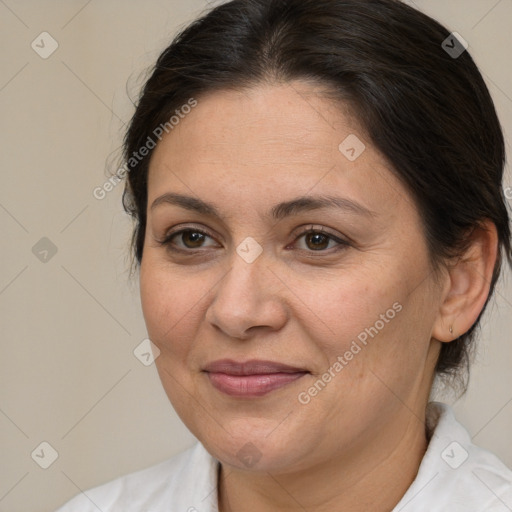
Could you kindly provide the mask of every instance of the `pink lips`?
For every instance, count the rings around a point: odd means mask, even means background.
[[[218,390],[230,396],[245,397],[258,397],[280,388],[298,379],[309,372],[307,370],[269,361],[257,360],[252,360],[245,362],[238,362],[231,360],[225,359],[210,363],[203,369],[207,374],[212,385]]]

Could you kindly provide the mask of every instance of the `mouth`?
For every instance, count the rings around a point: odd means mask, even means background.
[[[251,398],[265,395],[275,390],[282,388],[299,379],[310,372],[305,369],[271,361],[255,360],[241,362],[225,359],[212,362],[206,366],[203,370],[207,375],[211,384],[219,391],[230,396]]]

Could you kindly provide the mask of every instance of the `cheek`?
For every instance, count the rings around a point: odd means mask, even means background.
[[[203,280],[191,273],[186,276],[181,275],[179,269],[172,268],[153,257],[148,250],[147,259],[142,261],[140,273],[140,290],[142,309],[149,337],[162,351],[181,352],[185,346],[190,346],[186,339],[196,327],[194,323],[205,296],[205,286]]]
[[[384,379],[387,384],[401,394],[406,392],[409,385],[422,370],[428,348],[430,313],[422,292],[411,293],[417,286],[418,279],[414,275],[407,279],[396,279],[400,274],[399,269],[390,264],[386,267],[365,268],[365,272],[347,273],[342,277],[333,275],[304,289],[304,298],[309,298],[307,305],[313,304],[312,309],[321,322],[316,335],[312,328],[309,334],[323,354],[323,366],[318,368],[319,376],[329,368],[336,376],[334,388],[343,387],[349,395],[377,396],[387,389],[378,378]],[[333,368],[336,361],[340,364]]]
[[[336,395],[335,388],[342,391],[343,402],[355,405],[365,400],[365,407],[358,406],[362,415],[370,415],[383,408],[409,403],[411,408],[416,405],[417,394],[423,384],[430,344],[430,313],[422,306],[424,301],[411,296],[407,289],[394,288],[378,298],[372,297],[371,309],[360,314],[358,322],[351,322],[345,331],[345,336],[336,346],[330,347],[330,361],[335,360],[341,355],[343,369],[339,373],[332,391]],[[340,331],[345,328],[340,322]]]
[[[310,312],[309,327],[318,326],[317,335],[311,332],[313,339],[319,340],[323,350],[333,359],[350,349],[352,341],[357,340],[363,343],[375,331],[374,327],[377,322],[377,331],[381,332],[388,330],[388,326],[393,320],[398,312],[392,307],[400,296],[397,284],[391,281],[387,282],[385,274],[366,268],[366,272],[351,272],[331,273],[319,278],[318,275],[313,281],[302,281],[301,292],[297,291],[297,296],[302,299],[297,304],[303,303],[302,308],[307,308]]]

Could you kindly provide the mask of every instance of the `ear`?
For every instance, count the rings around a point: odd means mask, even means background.
[[[476,321],[485,304],[489,293],[491,280],[498,252],[498,239],[496,227],[491,221],[485,221],[480,227],[476,227],[469,236],[470,243],[466,252],[459,258],[451,262],[447,266],[439,313],[434,325],[432,336],[442,342],[449,342],[459,337],[469,330]]]

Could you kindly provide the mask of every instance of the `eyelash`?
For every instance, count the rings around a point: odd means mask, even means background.
[[[322,228],[316,228],[312,225],[305,230],[298,234],[293,243],[295,243],[301,238],[309,234],[320,234],[337,243],[339,246],[329,249],[310,250],[304,249],[299,250],[313,254],[316,253],[329,253],[338,251],[350,246],[350,242],[339,238],[329,233]],[[198,228],[187,227],[177,231],[167,234],[163,240],[157,240],[157,243],[161,246],[165,246],[167,250],[175,253],[179,253],[191,255],[196,251],[200,251],[202,248],[192,249],[183,249],[175,247],[172,243],[172,240],[176,237],[185,233],[198,233],[207,237],[214,238],[207,232]]]

